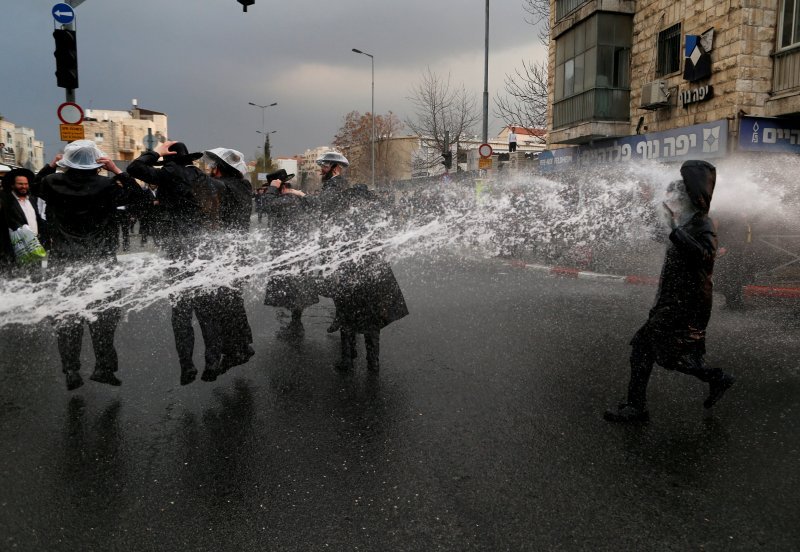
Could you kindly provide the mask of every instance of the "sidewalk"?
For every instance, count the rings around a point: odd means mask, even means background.
[[[558,266],[549,266],[527,262],[522,260],[511,260],[505,262],[512,267],[547,273],[557,276],[570,278],[607,281],[628,284],[656,286],[659,282],[659,277],[650,275],[641,275],[637,274],[623,275],[587,271],[574,268]],[[789,299],[800,299],[800,287],[790,287],[755,285],[744,286],[744,296],[749,297],[759,297]]]

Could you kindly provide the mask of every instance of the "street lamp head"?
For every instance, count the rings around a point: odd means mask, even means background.
[[[352,51],[359,54],[363,54],[363,52],[361,50],[354,48],[353,47]]]
[[[268,108],[269,107],[278,105],[277,102],[276,102],[269,104]]]

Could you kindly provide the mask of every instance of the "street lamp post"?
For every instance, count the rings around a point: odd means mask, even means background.
[[[266,105],[260,105],[252,102],[248,102],[248,105],[254,106],[260,108],[262,112],[262,131],[266,130],[265,129],[265,112],[266,108],[274,106],[276,106],[278,102],[274,102],[270,104]]]
[[[375,121],[374,98],[374,55],[367,53],[353,47],[352,52],[368,56],[371,60],[372,77],[371,86],[371,144],[371,173],[372,187],[375,188]]]

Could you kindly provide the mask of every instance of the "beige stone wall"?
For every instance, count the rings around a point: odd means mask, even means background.
[[[770,54],[775,50],[779,0],[639,0],[636,4],[631,62],[631,111],[630,134],[634,134],[639,117],[643,116],[648,132],[660,131],[727,118],[736,118],[740,112],[755,116],[776,115],[766,110],[772,87],[773,62]],[[657,79],[666,80],[671,91],[673,105],[654,111],[641,109],[642,85],[655,80],[657,41],[659,32],[678,22],[682,23],[681,48],[681,71]],[[684,38],[688,34],[701,34],[711,28],[715,31],[712,58],[712,75],[709,80],[690,83],[682,79]],[[714,98],[683,107],[678,96],[678,92],[706,84],[714,87]],[[550,107],[552,103],[553,78],[555,66],[555,42],[551,36],[548,64],[551,86]],[[551,0],[551,29],[555,24],[555,0]],[[552,130],[552,111],[548,110],[548,128]],[[556,32],[565,30],[563,21]]]
[[[144,140],[148,133],[148,128],[152,129],[152,134],[157,137],[167,138],[167,116],[155,116],[153,120],[132,118],[126,111],[127,117],[117,117],[113,116],[116,112],[104,112],[100,110],[93,110],[93,115],[104,119],[107,115],[109,120],[86,120],[83,124],[86,139],[98,141],[99,146],[111,159],[131,161],[145,151]],[[103,134],[102,141],[96,140],[96,134]]]
[[[706,0],[702,1],[647,0],[638,2],[634,22],[634,38],[631,73],[631,133],[634,132],[639,117],[643,115],[649,132],[659,131],[728,118],[735,118],[740,111],[753,115],[764,115],[764,109],[772,84],[772,61],[769,54],[774,49],[778,0],[764,0],[757,2],[746,0]],[[655,57],[659,32],[678,22],[682,23],[681,57],[683,53],[684,38],[688,34],[701,34],[711,28],[715,29],[712,57],[712,75],[709,80],[691,84],[684,80],[681,72],[657,79],[666,80],[674,98],[672,106],[655,111],[641,110],[641,93],[643,85],[656,79],[655,72]],[[683,107],[678,98],[679,91],[710,83],[714,89],[714,98]]]

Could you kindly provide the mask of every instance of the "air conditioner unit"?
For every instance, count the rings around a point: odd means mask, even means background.
[[[648,83],[644,85],[642,91],[641,108],[653,110],[668,106],[670,105],[669,101],[670,93],[667,87],[666,81],[659,80]]]

